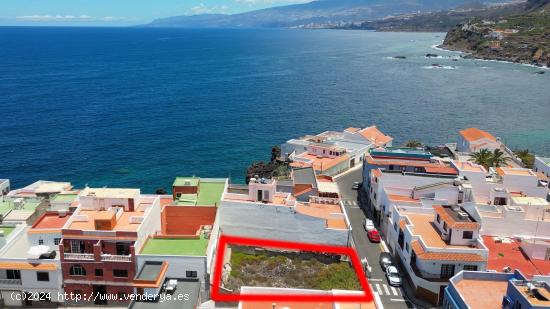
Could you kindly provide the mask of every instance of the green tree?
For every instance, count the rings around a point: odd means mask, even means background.
[[[491,156],[489,163],[490,163],[490,166],[495,167],[499,167],[505,165],[507,165],[508,162],[511,158],[505,156],[504,152],[503,152],[499,149],[495,149]]]
[[[418,148],[423,146],[423,145],[420,141],[416,140],[410,140],[405,143],[405,147],[414,148]]]
[[[166,195],[167,193],[167,191],[163,188],[157,188],[155,192],[156,194],[161,195]]]
[[[471,161],[475,163],[483,166],[488,169],[491,166],[492,162],[492,154],[489,150],[485,149],[482,149],[477,152],[472,153],[470,158],[469,161]]]
[[[515,155],[520,158],[523,163],[524,163],[526,167],[532,169],[534,166],[534,161],[535,157],[534,154],[530,153],[528,149],[523,149],[525,150],[518,150],[514,151]]]

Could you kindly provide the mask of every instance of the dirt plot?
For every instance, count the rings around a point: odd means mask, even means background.
[[[241,286],[248,286],[329,290],[333,289],[350,290],[362,290],[358,276],[349,262],[339,260],[341,256],[304,253],[296,253],[265,251],[256,251],[238,247],[232,248],[231,261],[231,273],[224,287],[237,292]]]

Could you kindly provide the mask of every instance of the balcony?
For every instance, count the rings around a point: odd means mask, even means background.
[[[0,279],[0,285],[22,285],[22,283],[21,279]]]
[[[94,254],[92,253],[64,253],[64,259],[69,260],[89,260],[93,261],[94,259]]]
[[[106,254],[102,254],[101,256],[101,260],[107,262],[132,262],[132,256],[130,255],[116,255]]]

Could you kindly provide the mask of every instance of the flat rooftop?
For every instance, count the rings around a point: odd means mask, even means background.
[[[171,301],[167,300],[163,302],[136,302],[129,308],[134,309],[195,309],[198,301],[200,290],[200,281],[182,280],[178,279],[178,284],[174,294],[170,295]],[[185,295],[187,294],[188,300],[184,300],[186,299]]]
[[[510,238],[503,238],[488,236],[482,236],[485,245],[489,251],[489,257],[487,267],[487,269],[501,272],[506,267],[520,270],[526,277],[530,278],[536,275],[541,275],[541,272],[535,264],[521,251],[520,246],[516,241]],[[542,261],[549,264],[549,261]]]
[[[15,226],[0,226],[0,231],[2,231],[5,238],[6,237],[7,237],[12,233],[15,228]]]
[[[164,255],[187,256],[206,256],[206,251],[208,244],[208,240],[201,236],[200,238],[194,239],[172,238],[149,238],[145,244],[140,254],[149,255]]]
[[[225,186],[225,181],[219,180],[215,180],[201,179],[198,185],[198,194],[183,194],[180,199],[175,201],[176,205],[185,206],[219,206],[221,201]]]
[[[401,214],[407,216],[412,225],[412,234],[421,236],[426,246],[430,247],[445,248],[463,248],[467,246],[457,246],[449,245],[441,239],[441,236],[437,229],[433,224],[434,216],[433,214],[411,213],[407,212],[401,212]]]
[[[481,165],[480,165],[470,162],[458,161],[453,161],[454,164],[459,171],[477,172],[481,173],[485,173],[488,171]]]
[[[199,184],[200,178],[196,177],[176,177],[173,183],[173,186],[196,186]]]
[[[57,213],[46,213],[38,219],[33,225],[31,230],[48,229],[61,229],[69,219],[72,215],[68,214],[61,216]]]
[[[467,279],[461,279],[455,286],[457,290],[470,308],[481,309],[502,309],[501,305],[503,297],[506,293],[508,284],[508,280],[501,281],[491,280]]]
[[[77,198],[78,194],[74,193],[68,194],[64,194],[60,193],[62,194],[58,194],[51,198],[50,199],[50,203],[71,203]]]
[[[543,286],[537,288],[540,298],[530,294],[529,290],[524,281],[511,280],[514,286],[530,304],[539,308],[546,307],[550,307],[550,291]]]
[[[522,176],[536,176],[536,174],[532,171],[530,169],[522,168],[499,167],[498,167],[495,171],[501,176],[507,175]]]
[[[80,192],[80,196],[92,197],[101,198],[134,198],[140,194],[140,189],[112,188],[86,188]]]
[[[139,272],[135,279],[142,280],[157,280],[161,271],[163,267],[163,266],[162,262],[154,262],[146,261]]]
[[[86,216],[88,220],[82,220],[82,221],[75,219],[70,225],[67,229],[84,230],[96,230],[95,224],[95,220],[107,220],[111,219],[114,214],[112,211],[108,211],[106,210],[102,211],[92,210],[82,210],[72,216],[80,218],[84,218],[80,216]],[[135,217],[140,217],[144,215],[144,212],[140,211],[124,211],[111,230],[118,231],[137,231],[141,224],[142,221],[132,222],[130,218]]]
[[[543,198],[535,197],[533,197],[512,196],[511,199],[514,204],[519,205],[543,206],[545,206],[549,204],[550,203]]]

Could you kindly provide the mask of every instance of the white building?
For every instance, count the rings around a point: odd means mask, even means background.
[[[540,172],[546,176],[546,177],[550,177],[550,158],[536,156],[535,158],[534,167],[534,171],[536,172]]]
[[[390,249],[405,271],[413,284],[417,297],[424,299],[435,305],[441,304],[444,296],[444,289],[447,285],[450,278],[462,270],[485,271],[489,254],[479,235],[481,225],[463,209],[457,206],[435,206],[431,209],[420,210],[412,208],[395,206],[390,219],[391,229],[389,229],[390,239],[389,245]]]
[[[457,142],[457,151],[462,152],[476,152],[482,149],[486,149],[490,151],[494,151],[496,149],[501,149],[502,145],[499,139],[487,132],[476,128],[470,128],[459,131],[459,138]]]

